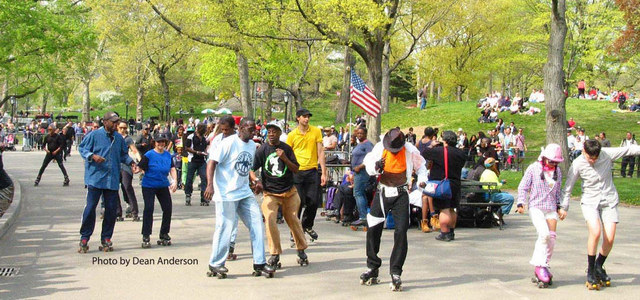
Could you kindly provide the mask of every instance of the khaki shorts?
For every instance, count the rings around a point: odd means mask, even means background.
[[[581,203],[581,207],[584,219],[588,222],[602,221],[602,223],[619,223],[618,213],[618,209],[617,205],[612,207],[607,201],[603,200],[599,204],[595,205]]]

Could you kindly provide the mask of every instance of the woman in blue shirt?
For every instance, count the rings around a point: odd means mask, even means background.
[[[156,138],[154,149],[145,153],[142,157],[139,167],[145,172],[142,182],[141,181],[144,204],[142,231],[143,239],[142,248],[149,248],[153,222],[154,198],[157,197],[163,212],[159,239],[156,244],[166,246],[171,244],[171,239],[169,235],[172,212],[172,202],[170,192],[175,192],[177,188],[177,173],[170,153],[166,149],[168,143],[168,139],[165,135],[161,135]],[[171,183],[166,176],[171,175]]]

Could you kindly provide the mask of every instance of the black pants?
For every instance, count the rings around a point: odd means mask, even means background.
[[[343,215],[345,218],[345,220],[350,220],[354,219],[354,212],[356,204],[355,199],[353,195],[353,188],[344,185],[340,185],[336,194],[334,202],[335,207],[339,210],[343,207]]]
[[[409,200],[407,190],[399,187],[398,196],[389,198],[383,196],[384,191],[380,188],[377,192],[372,203],[370,211],[370,217],[368,217],[369,225],[366,237],[367,268],[376,269],[381,266],[382,260],[377,256],[380,249],[380,244],[384,223],[384,219],[390,211],[395,221],[394,244],[390,258],[390,274],[402,275],[402,268],[406,258],[408,246],[407,237],[407,232],[409,225]],[[374,220],[378,218],[379,223],[375,224],[370,220]]]
[[[170,226],[172,213],[172,203],[170,193],[168,187],[162,188],[148,188],[142,187],[142,191],[144,203],[142,234],[145,235],[151,235],[153,222],[154,202],[155,198],[157,197],[163,212],[160,234],[168,234],[170,230]]]
[[[632,177],[633,175],[635,164],[635,157],[633,156],[622,157],[621,168],[621,175],[622,177],[626,177],[627,164],[628,166],[629,164],[629,174],[628,172],[629,177]]]
[[[188,163],[186,183],[184,188],[185,194],[191,196],[193,189],[194,176],[197,171],[200,178],[200,198],[201,202],[206,202],[204,198],[204,192],[206,189],[207,182],[206,173],[206,162],[194,162],[192,161]]]
[[[66,140],[66,143],[64,149],[63,147],[64,154],[64,158],[69,157],[70,155],[71,148],[73,143],[73,140]]]
[[[47,166],[48,166],[51,161],[55,159],[64,176],[64,178],[68,178],[68,176],[65,168],[63,164],[63,162],[62,153],[59,152],[58,154],[54,156],[50,153],[47,153],[43,161],[43,163],[39,171],[37,178],[40,179]]]
[[[320,199],[320,183],[317,169],[312,169],[310,170],[300,171],[294,175],[294,183],[299,194],[300,200],[301,201],[298,214],[300,217],[303,229],[312,229],[314,225],[314,221],[318,207],[318,199]],[[301,213],[304,206],[304,214]]]
[[[131,212],[133,216],[138,216],[139,211],[138,207],[137,200],[134,189],[132,185],[133,175],[129,173],[123,169],[121,172],[121,186],[125,200],[129,204],[131,208]]]

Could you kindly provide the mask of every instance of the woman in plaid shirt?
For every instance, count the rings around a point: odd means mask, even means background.
[[[545,287],[551,283],[552,276],[548,269],[548,264],[553,252],[556,238],[556,227],[558,218],[562,221],[566,216],[566,211],[559,207],[562,194],[562,174],[560,168],[557,168],[558,163],[563,161],[562,150],[558,144],[549,144],[541,153],[537,162],[530,165],[527,169],[518,187],[517,212],[522,214],[526,203],[529,208],[529,214],[538,236],[530,263],[535,267],[535,274],[539,287]],[[529,197],[527,202],[527,192]]]

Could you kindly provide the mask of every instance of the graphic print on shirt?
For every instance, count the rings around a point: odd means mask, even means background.
[[[234,168],[241,176],[248,176],[249,172],[250,169],[253,164],[253,157],[249,152],[243,151],[238,156],[235,163]]]
[[[285,173],[287,171],[287,167],[286,164],[280,162],[276,152],[274,152],[269,155],[265,161],[265,163],[264,167],[268,174],[275,177],[282,177]]]

